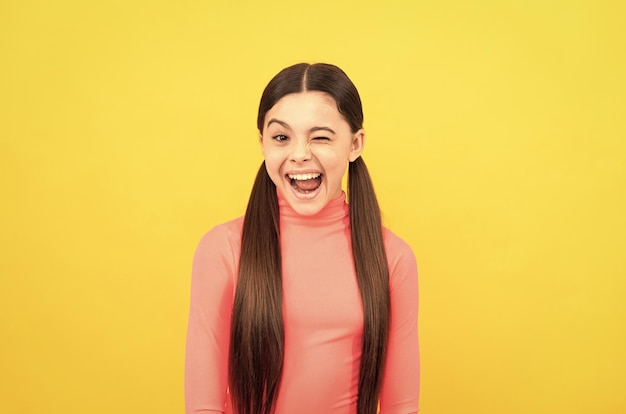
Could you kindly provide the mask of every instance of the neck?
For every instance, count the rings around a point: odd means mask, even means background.
[[[318,212],[312,215],[303,215],[299,214],[291,207],[287,201],[278,194],[278,199],[281,219],[285,219],[289,222],[298,222],[305,223],[333,221],[335,220],[344,218],[348,216],[348,206],[346,202],[346,196],[343,191],[339,196],[331,200]]]

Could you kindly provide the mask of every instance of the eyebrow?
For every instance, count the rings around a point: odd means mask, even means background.
[[[325,131],[329,132],[333,134],[337,134],[334,130],[329,127],[323,126],[317,126],[310,128],[309,133],[312,133],[318,131]],[[268,121],[267,127],[268,127],[273,123],[277,123],[285,128],[291,130],[291,128],[288,123],[284,122],[275,118],[273,118]]]

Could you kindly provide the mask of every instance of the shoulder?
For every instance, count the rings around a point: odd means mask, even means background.
[[[415,256],[413,250],[409,244],[387,228],[383,228],[383,238],[387,256],[389,261],[393,263],[397,260],[410,259],[415,260]]]
[[[383,228],[383,238],[389,267],[390,277],[390,282],[394,283],[397,279],[401,279],[407,277],[417,277],[417,264],[415,255],[410,245],[390,230],[386,228]]]
[[[215,226],[201,237],[196,250],[196,260],[210,259],[220,257],[224,259],[229,259],[235,262],[238,260],[241,242],[241,235],[243,227],[243,217],[238,218]]]
[[[240,240],[243,227],[243,222],[244,216],[237,218],[215,226],[201,237],[200,244],[205,243],[220,242],[236,240]]]

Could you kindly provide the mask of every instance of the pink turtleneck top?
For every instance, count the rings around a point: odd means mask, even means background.
[[[352,258],[348,207],[343,193],[314,216],[299,216],[283,199],[279,199],[283,272],[283,303],[285,342],[283,374],[275,412],[281,414],[355,414],[356,410],[359,365],[361,353],[363,318],[361,302]],[[201,239],[193,261],[190,310],[186,350],[185,385],[186,413],[233,413],[228,393],[228,361],[231,315],[237,275],[243,217],[214,227]],[[418,412],[419,387],[418,316],[418,291],[416,262],[411,247],[385,228],[383,232],[390,273],[391,319],[389,343],[380,403],[380,414],[406,414]]]

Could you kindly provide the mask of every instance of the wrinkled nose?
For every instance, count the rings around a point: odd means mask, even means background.
[[[299,163],[304,162],[311,159],[311,154],[309,144],[308,142],[298,142],[293,144],[292,149],[290,156],[290,160],[294,163]]]

